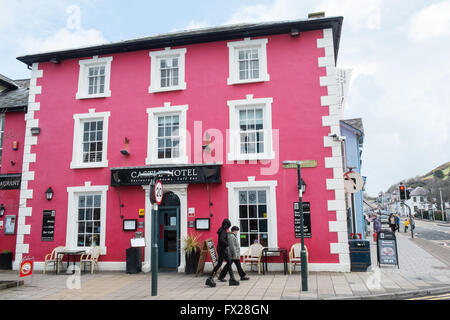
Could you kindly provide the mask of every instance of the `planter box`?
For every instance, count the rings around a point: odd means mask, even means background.
[[[12,270],[13,254],[14,253],[10,252],[8,253],[0,253],[0,269],[5,270]]]
[[[200,250],[196,250],[198,251],[195,253],[189,254],[185,254],[186,262],[185,273],[190,274],[195,274],[197,270],[198,263],[200,254]]]

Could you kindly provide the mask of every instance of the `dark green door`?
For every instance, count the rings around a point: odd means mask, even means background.
[[[160,207],[158,213],[159,219],[159,235],[158,239],[159,259],[159,267],[166,268],[177,268],[179,264],[179,207]]]

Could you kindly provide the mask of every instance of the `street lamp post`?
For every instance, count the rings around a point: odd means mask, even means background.
[[[303,212],[302,195],[305,184],[302,184],[301,173],[301,161],[284,161],[282,165],[290,165],[295,164],[297,168],[298,185],[299,199],[300,223],[301,233],[301,271],[302,287],[302,291],[308,291],[308,267],[307,256],[304,243],[304,219]]]

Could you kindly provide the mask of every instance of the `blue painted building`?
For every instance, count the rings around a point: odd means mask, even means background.
[[[354,119],[340,120],[340,126],[341,136],[346,137],[343,144],[344,164],[344,172],[351,171],[357,172],[362,175],[361,168],[362,162],[361,157],[364,138],[364,131],[361,117]],[[353,194],[353,203],[355,214],[356,233],[362,234],[362,239],[365,239],[365,228],[366,224],[363,207],[363,190]],[[353,233],[353,214],[351,213],[352,207],[351,194],[347,198],[347,216],[348,234]]]

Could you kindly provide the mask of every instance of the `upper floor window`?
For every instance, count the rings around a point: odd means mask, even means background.
[[[151,60],[151,83],[149,89],[149,93],[170,91],[177,90],[182,90],[186,89],[185,74],[185,58],[186,50],[185,48],[179,49],[174,49],[166,48],[165,50],[157,51],[153,51],[149,53]]]
[[[242,100],[232,100],[227,102],[229,108],[230,126],[230,149],[228,155],[228,161],[241,160],[266,160],[275,159],[275,155],[273,148],[271,105],[273,100],[272,98],[258,98],[254,99],[252,95],[247,95],[247,98]]]
[[[110,85],[110,77],[112,57],[98,58],[96,55],[93,59],[79,60],[80,69],[79,74],[78,91],[76,95],[77,100],[78,99],[109,97],[111,96]]]
[[[186,151],[186,116],[189,105],[171,106],[169,102],[163,107],[155,107],[147,109],[148,117],[148,154],[146,160],[146,165],[155,164],[180,164],[187,163],[188,159]]]
[[[1,168],[2,158],[3,144],[4,136],[4,132],[5,118],[5,114],[0,114],[0,166]]]
[[[158,148],[158,153],[157,155],[158,159],[163,159],[178,158],[180,153],[180,140],[179,121],[179,117],[178,113],[173,115],[162,115],[158,116],[158,134],[157,138]]]
[[[228,42],[229,52],[229,73],[228,84],[235,84],[267,81],[271,80],[267,72],[267,55],[266,46],[269,39],[264,39],[250,40],[250,38],[246,38],[242,41],[238,41]]]
[[[74,128],[74,136],[72,161],[70,165],[71,169],[84,168],[108,167],[107,152],[108,124],[109,112],[104,112],[96,113],[92,108],[88,114],[75,114],[74,117],[75,121]]]

